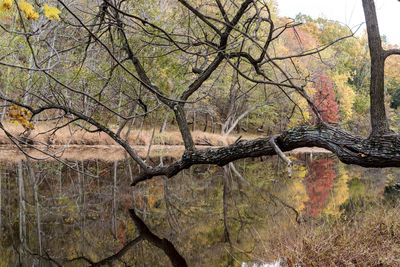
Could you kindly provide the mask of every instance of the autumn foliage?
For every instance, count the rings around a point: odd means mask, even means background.
[[[30,113],[27,109],[20,107],[16,105],[14,105],[10,107],[8,112],[7,114],[11,120],[11,121],[17,125],[19,123],[23,126],[25,130],[32,130],[34,129],[34,125],[30,122],[30,117],[31,117]]]
[[[335,123],[339,120],[338,104],[336,101],[336,95],[333,88],[333,83],[327,75],[321,75],[315,83],[314,88],[315,86],[314,102],[321,115],[323,120],[330,123]]]
[[[37,20],[40,16],[38,12],[36,11],[39,11],[40,7],[36,7],[36,10],[35,8],[32,4],[23,0],[18,1],[18,9],[24,13],[26,17],[26,19],[31,20]],[[59,13],[60,15],[61,11],[55,7],[44,4],[43,9],[44,7],[44,15],[51,20],[55,18],[60,21]],[[0,0],[0,12],[6,11],[10,11],[12,9],[14,0]]]

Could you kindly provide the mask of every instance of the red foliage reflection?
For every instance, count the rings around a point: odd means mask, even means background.
[[[310,168],[309,176],[304,180],[306,187],[307,194],[309,199],[305,204],[305,211],[308,216],[317,217],[321,212],[325,206],[331,189],[333,186],[333,182],[336,177],[335,170],[334,168],[335,164],[333,160],[325,159],[321,159],[312,161],[309,166]]]

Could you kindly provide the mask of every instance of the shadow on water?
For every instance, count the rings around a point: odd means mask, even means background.
[[[341,164],[330,154],[315,154],[299,153],[290,155],[294,163],[292,177],[288,177],[285,165],[276,157],[241,160],[223,167],[204,165],[185,170],[172,179],[161,177],[130,187],[134,175],[138,173],[138,167],[130,160],[119,159],[114,161],[98,159],[78,160],[68,159],[69,167],[54,161],[3,160],[0,172],[1,241],[0,260],[4,266],[94,266],[110,264],[114,266],[170,266],[172,261],[177,266],[182,266],[185,260],[189,266],[240,266],[244,263],[258,263],[277,260],[266,253],[276,238],[278,224],[281,233],[289,233],[294,224],[352,213],[382,198],[386,184],[400,181],[399,171],[392,169],[369,169]],[[174,156],[151,157],[152,165],[167,164],[173,161]],[[397,197],[392,189],[391,201]]]

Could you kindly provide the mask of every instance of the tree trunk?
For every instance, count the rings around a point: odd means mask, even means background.
[[[186,114],[183,108],[183,105],[177,103],[174,107],[175,118],[176,118],[181,135],[184,143],[185,149],[185,151],[189,151],[190,152],[195,150],[195,147],[192,136],[190,132],[186,117]]]
[[[385,54],[382,47],[375,7],[373,0],[362,0],[364,11],[367,28],[369,48],[371,59],[371,68],[370,91],[370,100],[371,132],[371,136],[375,136],[384,134],[390,132],[389,126],[385,110],[384,97],[384,68]]]
[[[5,99],[3,102],[3,107],[2,112],[0,117],[0,121],[4,121],[3,120],[6,114],[6,109],[7,105],[6,107],[7,102]],[[7,97],[8,91],[5,92],[5,97]]]
[[[379,136],[367,139],[364,137],[355,135],[335,127],[328,125],[318,125],[320,126],[299,127],[283,133],[276,138],[276,143],[282,151],[288,151],[302,147],[319,147],[324,148],[334,153],[343,162],[347,164],[354,164],[365,167],[400,167],[400,137],[395,135]],[[160,166],[152,168],[140,174],[134,180],[133,185],[156,176],[164,175],[168,177],[172,177],[184,169],[196,164],[212,164],[223,166],[233,161],[244,158],[265,156],[270,155],[275,155],[276,153],[270,142],[271,137],[238,141],[226,147],[216,148],[209,148],[198,150],[186,155],[177,161],[168,166]]]
[[[169,113],[166,114],[161,127],[160,132],[161,133],[163,133],[165,131],[167,124],[169,116]]]

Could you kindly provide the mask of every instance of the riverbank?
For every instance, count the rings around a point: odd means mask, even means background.
[[[44,153],[47,153],[66,160],[90,160],[97,159],[105,161],[117,161],[125,159],[127,155],[124,149],[118,145],[69,145],[68,147],[61,145],[54,145],[50,146],[39,146],[38,149],[28,148],[23,148],[31,157],[43,160],[53,160],[53,158]],[[151,158],[162,156],[164,158],[168,157],[174,159],[178,159],[184,153],[184,145],[178,145],[172,146],[170,145],[152,145],[149,154]],[[0,161],[17,162],[21,160],[25,160],[25,155],[13,145],[9,144],[5,145],[0,145]],[[319,148],[299,148],[288,153],[330,153],[332,152]],[[140,157],[145,158],[147,157],[148,149],[150,147],[142,145],[143,146],[133,146],[133,148]],[[206,146],[199,148],[207,148]]]
[[[34,129],[29,137],[29,141],[35,144],[36,149],[24,147],[32,157],[39,159],[50,159],[50,155],[56,156],[68,160],[82,160],[99,159],[107,161],[123,160],[126,156],[126,151],[110,137],[104,133],[92,133],[79,129],[65,128],[54,131],[54,127],[44,124],[40,124]],[[160,134],[158,129],[154,129],[154,135],[152,129],[145,129],[141,131],[137,130],[131,130],[127,138],[129,143],[142,158],[146,158],[148,153],[150,157],[170,157],[176,159],[180,157],[184,150],[183,142],[179,131],[166,131]],[[229,145],[236,141],[241,135],[228,136],[219,134],[198,131],[192,133],[197,148],[216,147]],[[1,130],[0,135],[0,160],[13,161],[23,160],[25,156],[22,152],[18,150],[10,139]],[[315,148],[297,148],[290,153],[331,153],[325,149],[313,147]],[[3,124],[8,132],[16,136],[21,135],[22,131],[21,126],[8,123]],[[263,137],[259,135],[245,135],[240,138],[246,140]],[[126,131],[122,131],[121,136],[126,138]]]
[[[29,137],[35,144],[50,145],[87,145],[91,146],[96,145],[116,145],[116,142],[106,134],[102,132],[89,132],[76,127],[65,127],[61,129],[55,130],[53,125],[41,123],[35,126],[35,128],[32,132]],[[153,129],[131,130],[127,136],[127,130],[122,130],[120,136],[128,141],[131,146],[140,146],[159,145],[173,145],[171,146],[184,145],[179,131],[165,131],[161,134],[159,128],[156,128],[153,135]],[[240,135],[231,135],[227,136],[221,134],[197,131],[192,132],[195,144],[199,146],[224,146],[233,143]],[[11,123],[3,123],[5,129],[15,136],[19,136],[23,132],[23,128],[19,125],[15,125]],[[13,144],[2,130],[0,133],[0,145]],[[262,136],[258,135],[244,134],[241,139],[253,139]],[[110,127],[115,133],[119,130],[115,127]]]
[[[81,129],[74,129],[70,127],[66,127],[55,131],[53,126],[46,124],[38,124],[28,138],[37,145],[52,146],[63,146],[68,145],[72,147],[77,146],[109,146],[118,145],[113,139],[103,132],[96,132],[96,133],[85,131]],[[127,137],[127,130],[122,130],[120,135],[125,139],[133,146],[147,146],[151,145],[170,146],[183,146],[183,141],[179,131],[165,131],[161,134],[158,128],[155,128],[153,136],[153,129],[133,130],[129,132]],[[243,140],[247,140],[264,137],[266,135],[242,134],[226,135],[200,131],[194,131],[192,134],[194,141],[197,146],[225,146],[231,144],[236,141],[239,137]],[[15,136],[20,136],[23,132],[23,128],[19,125],[15,125],[11,123],[3,123],[6,130]],[[324,153],[329,151],[322,148],[299,148],[291,151],[297,153]],[[6,135],[4,131],[0,131],[0,145],[13,145],[13,143]],[[116,132],[115,126],[110,128]]]

